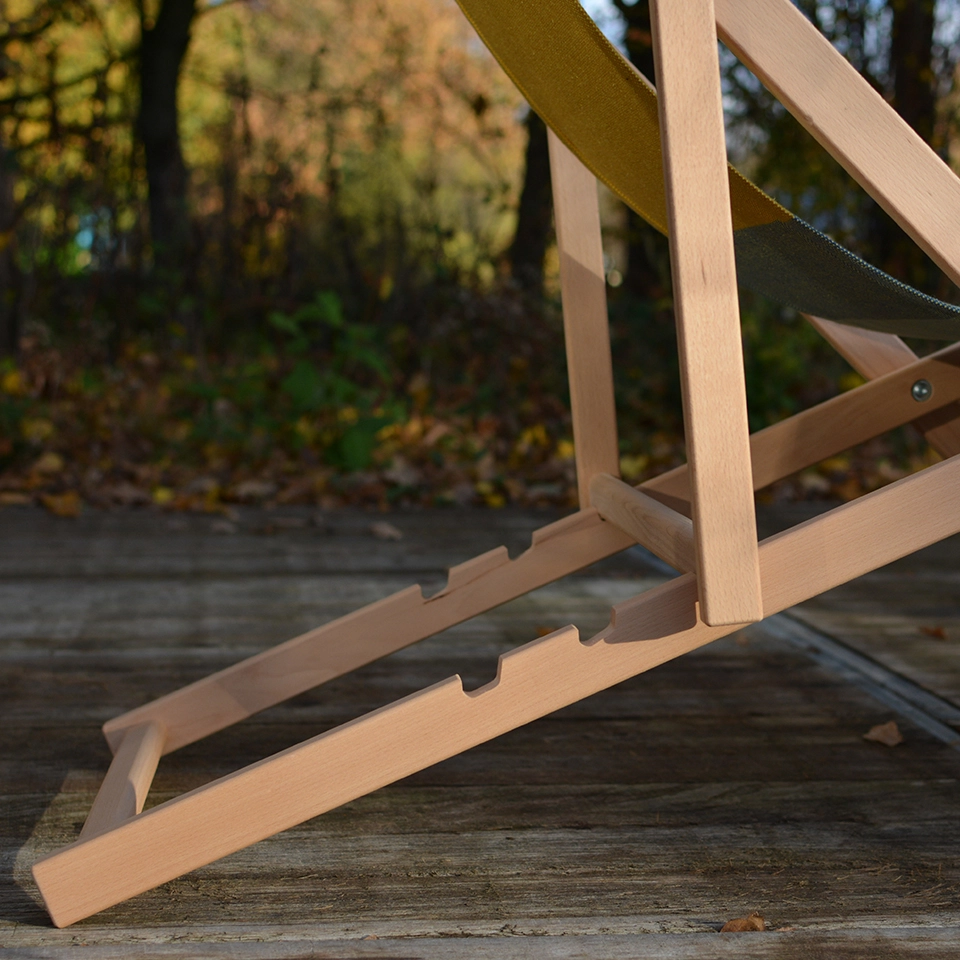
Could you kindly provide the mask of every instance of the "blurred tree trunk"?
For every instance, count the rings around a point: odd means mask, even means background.
[[[552,206],[551,183],[546,124],[531,108],[525,121],[528,137],[525,155],[525,169],[518,209],[518,219],[514,238],[507,254],[512,276],[525,288],[538,293],[542,291],[544,276],[544,260],[551,226]]]
[[[627,260],[624,288],[638,298],[658,300],[669,293],[670,285],[668,245],[666,238],[633,211],[628,209],[627,226]],[[649,0],[637,0],[631,4],[623,0],[613,0],[625,21],[625,44],[630,62],[653,84],[655,75]]]
[[[891,0],[892,18],[890,69],[892,84],[893,104],[900,114],[928,143],[932,141],[934,130],[937,80],[933,67],[933,47],[935,20],[935,0]]]
[[[937,83],[933,57],[935,14],[935,0],[888,0],[892,16],[888,95],[893,106],[903,118],[927,143],[933,144],[936,113]],[[876,264],[907,283],[933,291],[937,284],[938,273],[926,257],[878,207],[874,206],[875,213],[871,238]]]
[[[177,90],[181,67],[189,44],[191,26],[196,13],[196,0],[163,0],[153,26],[142,28],[140,60],[140,107],[138,119],[138,132],[144,148],[149,194],[150,226],[155,263],[172,270],[182,269],[185,263],[189,231],[187,200],[187,172],[181,149],[178,122]]]
[[[13,154],[0,143],[0,356],[15,356],[18,349],[19,334],[17,292],[17,273],[15,255],[15,240],[16,212],[14,192],[15,174],[15,162]]]

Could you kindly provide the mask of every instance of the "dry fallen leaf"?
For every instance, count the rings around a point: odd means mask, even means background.
[[[393,525],[384,521],[377,521],[370,525],[369,532],[378,539],[396,541],[403,539],[403,533]]]
[[[80,514],[82,502],[79,494],[75,491],[68,491],[62,494],[45,494],[40,497],[42,503],[50,512],[59,517],[70,518],[76,518]]]
[[[391,465],[383,474],[384,478],[390,482],[402,486],[415,486],[421,481],[421,471],[400,456],[395,456]]]
[[[752,912],[748,916],[734,919],[726,922],[720,930],[721,933],[734,932],[761,932],[766,930],[764,918],[758,912]]]
[[[51,475],[60,473],[64,468],[65,462],[62,456],[52,451],[48,451],[41,456],[33,465],[32,470],[40,474]]]
[[[29,494],[12,491],[0,492],[0,506],[23,505],[31,504],[32,499]]]
[[[940,640],[947,640],[945,629],[941,626],[929,627],[923,626],[925,627],[920,627],[920,632],[930,637]]]
[[[880,743],[890,747],[893,747],[903,742],[903,737],[895,721],[891,721],[873,726],[868,732],[863,735],[863,739]]]
[[[432,446],[441,438],[452,432],[451,427],[445,423],[439,422],[433,425],[422,439],[422,444],[427,447]]]
[[[168,487],[162,486],[158,486],[152,489],[151,496],[154,504],[161,506],[165,506],[172,503],[175,498],[175,491]]]
[[[115,503],[121,506],[137,506],[146,505],[152,502],[152,496],[150,492],[128,482],[123,482],[115,485],[103,488],[103,493]]]
[[[253,479],[240,482],[234,487],[232,492],[235,497],[241,501],[260,500],[273,496],[277,490],[277,485],[271,482]]]

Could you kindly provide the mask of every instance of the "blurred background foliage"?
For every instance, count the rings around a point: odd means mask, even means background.
[[[75,514],[82,501],[223,510],[232,502],[337,503],[573,503],[574,483],[545,129],[476,38],[451,0],[0,0],[0,503],[43,502],[56,513]],[[955,297],[941,274],[730,53],[721,50],[731,159],[785,205],[880,267],[938,297]],[[602,194],[624,475],[637,481],[684,458],[667,242],[609,196]],[[956,0],[799,0],[799,6],[945,160],[958,161],[956,70],[960,7]],[[743,331],[752,427],[761,427],[860,381],[794,313],[744,294]],[[907,429],[779,485],[774,496],[852,496],[902,475],[932,456]],[[641,72],[653,76],[648,0],[613,0],[590,8]]]

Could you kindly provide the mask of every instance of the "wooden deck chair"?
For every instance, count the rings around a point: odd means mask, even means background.
[[[575,0],[459,0],[483,39],[553,130],[551,149],[580,502],[579,512],[535,532],[530,549],[512,561],[503,547],[451,568],[445,590],[426,600],[417,585],[107,722],[103,730],[115,757],[78,840],[34,864],[33,874],[55,924],[67,925],[728,634],[740,624],[758,620],[960,531],[960,345],[918,360],[894,333],[960,338],[960,314],[955,307],[926,298],[867,266],[793,217],[726,166],[716,40],[720,37],[954,280],[960,284],[960,181],[787,0],[658,0],[652,5],[659,99],[592,25]],[[502,656],[495,681],[471,693],[452,678],[141,813],[160,756],[638,542],[685,573],[614,608],[609,626],[586,641],[572,625]],[[670,236],[689,464],[635,488],[620,481],[595,175]],[[824,319],[810,319],[870,382],[748,437],[735,271],[742,279]],[[752,491],[911,420],[947,460],[757,544]]]

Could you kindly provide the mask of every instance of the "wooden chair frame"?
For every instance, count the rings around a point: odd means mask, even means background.
[[[808,318],[870,382],[749,437],[748,433],[716,44],[718,34],[949,275],[960,284],[960,182],[787,0],[676,0],[655,0],[653,22],[689,463],[634,488],[618,480],[618,452],[596,185],[594,178],[554,136],[550,145],[581,510],[536,532],[527,551],[512,561],[502,547],[451,568],[446,589],[427,599],[416,585],[107,722],[103,729],[114,758],[78,840],[35,863],[32,871],[54,923],[63,927],[657,665],[960,531],[960,343],[920,360],[896,337]],[[501,656],[495,680],[467,693],[456,676],[142,813],[159,757],[264,709],[633,545],[640,542],[684,574],[613,608],[610,626],[586,641],[572,625]],[[947,460],[757,544],[753,491],[909,421]],[[933,387],[921,406],[910,389],[921,378]]]

